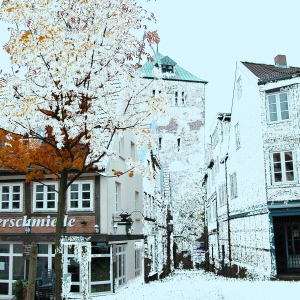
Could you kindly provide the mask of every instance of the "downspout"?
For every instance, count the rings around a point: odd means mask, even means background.
[[[228,155],[227,153],[224,159],[225,173],[225,181],[226,199],[227,217],[227,224],[228,242],[228,251],[229,263],[230,277],[232,277],[231,274],[231,266],[232,262],[231,251],[231,236],[230,225],[229,212],[230,214],[229,208],[229,204],[228,197],[229,199],[228,192],[228,182],[227,177],[228,179],[227,172],[227,163]]]

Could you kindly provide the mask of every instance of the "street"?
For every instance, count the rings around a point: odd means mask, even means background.
[[[209,273],[206,273],[202,270],[176,270],[174,275],[160,281],[152,282],[148,284],[144,284],[140,279],[129,284],[112,295],[103,296],[103,300],[129,300],[134,299],[157,300],[163,299],[198,300],[202,299],[209,300],[268,300],[294,299],[299,292],[299,282],[250,280],[226,278]]]

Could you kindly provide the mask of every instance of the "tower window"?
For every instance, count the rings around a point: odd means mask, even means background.
[[[158,145],[159,147],[159,151],[162,147],[162,139],[163,138],[159,137],[159,141]]]
[[[175,106],[178,106],[178,93],[176,90],[175,95]]]
[[[177,140],[177,146],[179,152],[180,150],[181,142],[179,137]]]

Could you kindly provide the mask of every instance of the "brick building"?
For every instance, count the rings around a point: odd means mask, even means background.
[[[129,214],[135,210],[143,211],[142,176],[137,174],[131,178],[127,175],[116,177],[109,170],[115,169],[125,172],[125,158],[131,157],[136,160],[138,154],[136,150],[134,137],[125,131],[123,136],[115,137],[115,147],[117,155],[116,161],[111,161],[104,172],[91,172],[84,174],[69,187],[64,227],[65,236],[79,236],[89,238],[88,242],[91,247],[91,256],[88,268],[89,292],[91,296],[96,296],[102,293],[111,292],[123,285],[129,280],[142,275],[142,253],[143,245],[142,222],[141,218],[133,218],[133,225],[129,228],[123,225],[118,224],[121,220],[120,215],[125,209]],[[58,183],[50,178],[42,182],[34,182],[26,183],[24,175],[11,173],[4,170],[0,171],[0,298],[12,298],[12,285],[15,280],[22,278],[27,278],[29,266],[29,252],[31,244],[35,243],[38,247],[38,266],[43,269],[54,269],[54,248],[57,202],[58,196],[57,192]],[[81,279],[84,271],[78,261],[73,247],[69,248],[65,246],[63,273],[72,273],[71,293],[80,298],[82,287]]]

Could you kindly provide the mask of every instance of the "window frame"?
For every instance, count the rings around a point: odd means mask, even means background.
[[[237,177],[236,172],[233,172],[230,176],[230,187],[231,199],[234,199],[238,197],[237,182]]]
[[[270,93],[266,93],[266,99],[267,113],[267,117],[268,123],[272,124],[280,122],[284,122],[292,120],[291,119],[291,110],[290,105],[289,92],[287,91],[280,91],[282,92]],[[288,107],[287,111],[288,111],[289,118],[285,119],[282,119],[280,105],[280,94],[286,94],[287,96],[287,103]],[[275,96],[275,100],[276,110],[277,120],[271,120],[270,108],[269,99],[270,96]]]
[[[94,181],[92,180],[76,180],[69,186],[68,191],[68,211],[79,211],[77,210],[84,211],[93,211],[94,203]],[[90,206],[88,207],[83,207],[82,202],[83,202],[82,195],[83,191],[82,186],[84,184],[90,184],[90,197],[89,202],[90,200]],[[77,192],[79,196],[77,202],[78,200],[78,207],[74,208],[75,207],[71,207],[71,193],[77,191],[72,191],[71,189],[72,185],[74,185],[78,183],[79,187]],[[86,199],[83,200],[87,201]]]
[[[23,183],[21,182],[15,182],[11,183],[1,183],[0,186],[0,212],[22,212],[23,208],[23,188],[24,190]],[[17,185],[20,189],[19,196],[19,208],[13,208],[13,203],[15,202],[13,199],[13,187],[16,187]],[[3,196],[2,187],[5,187],[3,186],[8,186],[9,188],[9,197],[8,201],[3,201]],[[3,202],[8,202],[8,208],[2,208]]]
[[[234,128],[235,134],[236,150],[237,150],[241,147],[240,134],[240,127],[239,122],[235,124]]]
[[[271,171],[271,179],[272,185],[292,184],[295,184],[297,181],[296,166],[296,162],[295,151],[291,150],[282,150],[280,151],[273,151],[270,153]],[[292,154],[292,158],[293,174],[294,179],[289,181],[286,180],[286,161],[284,156],[286,152],[290,152]],[[281,171],[282,175],[284,174],[285,176],[282,176],[282,178],[282,179],[285,178],[285,180],[279,181],[276,182],[275,178],[274,159],[274,155],[275,153],[279,153],[280,155],[280,161]],[[279,173],[279,172],[275,172],[278,173]]]
[[[47,182],[43,182],[43,184],[38,182],[34,182],[33,185],[33,212],[52,211],[57,211],[58,195],[58,193],[56,192],[58,189],[58,182],[51,181]],[[53,191],[53,192],[55,196],[53,201],[51,198],[51,202],[54,201],[54,208],[47,208],[47,205],[48,199],[43,199],[43,208],[37,208],[37,194],[36,187],[39,186],[47,187],[50,185],[54,185],[55,191]],[[43,191],[44,197],[47,195],[48,191]],[[39,192],[38,192],[39,194],[41,193]],[[41,200],[38,201],[41,202]]]

